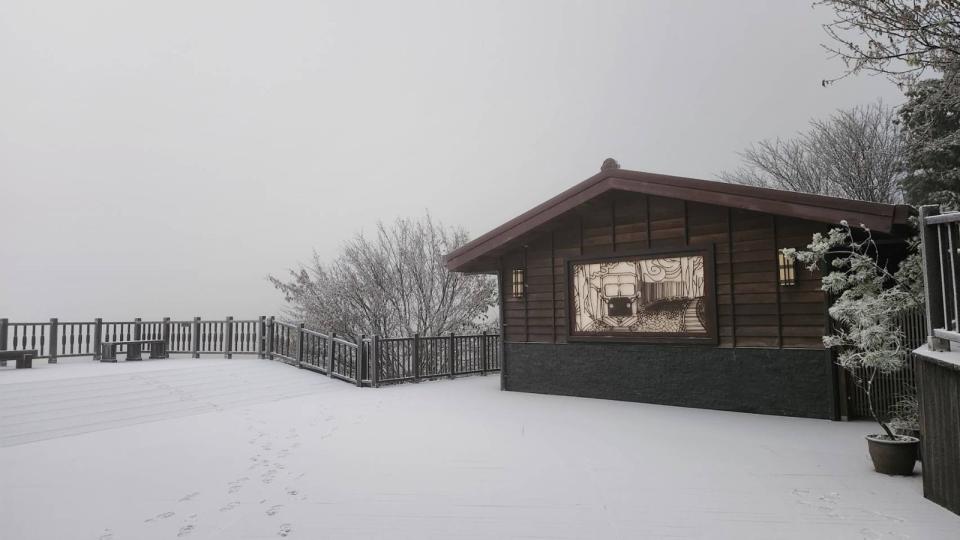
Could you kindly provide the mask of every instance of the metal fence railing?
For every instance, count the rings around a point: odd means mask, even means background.
[[[86,356],[99,359],[103,343],[143,340],[159,340],[165,342],[167,352],[193,355],[223,354],[225,358],[246,354],[279,360],[361,386],[373,386],[435,378],[487,373],[500,370],[500,336],[494,334],[456,335],[421,337],[388,338],[360,336],[357,340],[307,329],[304,325],[278,321],[273,317],[262,316],[257,319],[237,320],[230,316],[220,320],[203,320],[199,317],[185,320],[161,320],[103,321],[62,322],[55,318],[45,322],[13,322],[0,318],[0,350],[38,350],[37,358],[46,358],[49,363],[57,363],[59,358]],[[117,353],[126,353],[125,345],[119,345]]]
[[[960,278],[960,220],[960,212],[955,212],[940,214],[938,206],[924,206],[920,208],[921,234],[926,295],[928,332],[929,336],[928,345],[933,350],[949,350],[949,342],[960,342],[960,299],[958,293]]]
[[[908,396],[914,395],[916,390],[915,357],[911,352],[909,363],[903,368],[887,374],[877,374],[871,386],[871,393],[875,409],[882,418],[889,417],[899,401]],[[924,311],[918,308],[904,311],[899,316],[898,326],[903,332],[905,346],[912,350],[924,344],[927,338],[927,331]],[[869,405],[865,393],[854,388],[857,378],[864,380],[870,377],[870,368],[859,368],[850,382],[851,386],[847,393],[849,401],[849,415],[856,418],[871,418]]]
[[[0,350],[38,350],[37,358],[46,358],[49,363],[57,363],[58,358],[88,356],[98,359],[101,353],[101,343],[136,340],[161,340],[165,342],[168,352],[191,354],[196,357],[202,354],[222,354],[228,358],[235,354],[252,354],[263,355],[262,330],[267,317],[240,321],[230,317],[220,320],[204,320],[197,317],[191,320],[173,320],[166,318],[161,320],[145,321],[138,318],[131,321],[107,321],[98,318],[92,321],[66,322],[53,318],[45,322],[11,322],[7,319],[0,319]],[[120,345],[118,352],[125,352],[125,346]]]
[[[373,386],[438,378],[487,373],[501,370],[499,334],[454,335],[425,337],[417,335],[402,338],[360,337],[354,340],[305,328],[303,324],[298,325],[277,321],[272,317],[265,321],[265,351],[268,356],[360,386]]]

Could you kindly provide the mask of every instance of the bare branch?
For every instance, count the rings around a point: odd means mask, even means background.
[[[755,144],[740,154],[744,163],[738,170],[720,172],[720,178],[728,182],[799,192],[813,193],[875,202],[894,203],[903,200],[899,185],[905,149],[896,120],[896,111],[878,102],[870,105],[839,111],[827,119],[811,121],[809,129],[788,140],[766,140]]]
[[[355,337],[360,335],[405,336],[415,333],[434,335],[451,332],[474,332],[492,327],[487,318],[496,300],[496,284],[489,277],[457,274],[446,270],[442,256],[467,242],[467,234],[461,229],[444,227],[427,215],[419,220],[399,219],[389,226],[379,223],[373,239],[359,234],[345,244],[338,257],[325,265],[316,254],[308,267],[291,270],[288,282],[271,276],[270,280],[284,296],[289,305],[288,315],[321,329]]]

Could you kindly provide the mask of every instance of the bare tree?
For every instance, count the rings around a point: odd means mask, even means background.
[[[307,322],[310,327],[354,337],[361,335],[408,336],[418,332],[424,335],[439,335],[450,332],[472,332],[492,327],[488,320],[491,308],[496,302],[496,284],[490,277],[448,272],[442,256],[467,242],[467,233],[459,228],[448,228],[426,216],[419,220],[398,219],[390,227],[379,222],[374,238],[368,238],[361,233],[346,243],[337,257],[326,265],[315,252],[311,264],[290,271],[290,280],[286,282],[270,275],[269,280],[284,294],[289,305],[288,314],[292,319]]]
[[[826,49],[843,60],[847,69],[842,77],[864,71],[886,75],[901,83],[910,83],[929,69],[940,72],[957,71],[960,54],[960,0],[819,0],[814,4],[832,7],[836,16],[823,27],[833,43],[823,45]],[[835,79],[823,81],[828,85]]]
[[[899,183],[902,173],[905,149],[898,125],[896,110],[879,103],[839,111],[827,119],[810,121],[810,130],[799,133],[795,138],[767,140],[754,144],[740,154],[744,163],[739,169],[720,173],[720,178],[728,182],[793,191],[820,194],[875,202],[894,203],[903,200]]]

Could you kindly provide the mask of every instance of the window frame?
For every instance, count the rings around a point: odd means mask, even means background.
[[[510,293],[510,297],[515,300],[520,300],[525,298],[527,285],[526,278],[526,269],[521,267],[515,267],[511,269]]]
[[[640,343],[661,344],[687,344],[718,345],[717,295],[715,257],[715,245],[712,243],[703,245],[684,247],[647,249],[627,252],[617,252],[604,255],[593,255],[568,258],[565,265],[566,274],[567,330],[567,340],[575,342]],[[574,330],[576,313],[574,309],[574,265],[676,256],[697,256],[703,256],[704,278],[704,321],[707,333],[703,335],[685,335],[658,333],[594,332],[579,332]]]
[[[795,255],[789,258],[783,253],[782,249],[777,249],[777,269],[778,287],[792,287],[796,285],[798,280],[797,263]]]

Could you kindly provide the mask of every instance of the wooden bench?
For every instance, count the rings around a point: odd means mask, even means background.
[[[18,351],[0,351],[0,366],[5,366],[8,360],[14,360],[16,364],[16,369],[25,369],[32,368],[32,361],[38,354],[38,350],[20,350]]]
[[[165,340],[128,340],[124,341],[111,341],[101,343],[100,362],[117,362],[117,350],[119,346],[126,345],[126,361],[137,361],[142,360],[142,347],[149,344],[150,350],[150,359],[168,358],[168,354]]]

